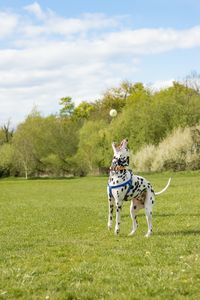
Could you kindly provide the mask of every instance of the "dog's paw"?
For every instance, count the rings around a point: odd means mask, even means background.
[[[149,238],[151,236],[152,232],[147,232],[145,236],[147,238]]]
[[[135,234],[136,230],[132,230],[128,235],[129,236],[133,236]]]
[[[112,228],[112,223],[108,222],[107,225],[108,230],[110,231]]]
[[[117,230],[116,228],[115,233],[116,236],[119,235],[120,230],[118,228]]]

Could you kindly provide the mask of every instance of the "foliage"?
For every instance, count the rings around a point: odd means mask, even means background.
[[[25,174],[26,178],[30,175],[51,174],[54,172],[59,173],[63,175],[70,172],[70,168],[68,160],[76,152],[78,140],[77,126],[70,118],[61,118],[54,116],[44,118],[37,112],[28,116],[24,123],[20,124],[16,131],[13,139],[13,143],[16,155],[16,162],[18,165],[18,169]],[[60,171],[57,170],[59,166]]]
[[[6,176],[10,175],[11,171],[12,171],[13,163],[13,157],[14,153],[13,152],[13,148],[11,144],[7,143],[6,143],[1,146],[0,147],[0,175],[2,176]]]
[[[112,121],[110,128],[110,136],[112,136],[114,140],[120,140],[125,137],[129,139],[129,145],[132,150],[135,151],[141,147],[141,146],[147,142],[148,132],[147,128],[148,124],[149,107],[151,102],[151,95],[148,91],[144,89],[143,85],[137,84],[133,94],[130,95],[127,99],[126,105],[123,110],[121,114],[119,114],[117,118]]]
[[[94,104],[89,103],[85,101],[81,102],[74,110],[73,117],[75,119],[88,119],[91,114],[94,110]]]
[[[106,173],[108,169],[112,155],[111,142],[128,138],[130,150],[134,153],[139,153],[143,159],[142,163],[135,155],[137,168],[144,170],[188,169],[195,169],[199,168],[197,153],[187,157],[187,164],[182,162],[186,159],[178,158],[179,149],[175,149],[177,162],[167,161],[163,167],[160,159],[167,155],[168,145],[162,147],[162,153],[157,156],[158,163],[152,166],[152,156],[151,152],[155,154],[166,138],[178,128],[195,127],[200,121],[200,93],[198,87],[198,82],[192,77],[187,79],[185,83],[174,82],[172,86],[166,89],[154,92],[140,83],[123,82],[117,87],[111,88],[104,93],[102,97],[93,102],[82,101],[76,108],[71,97],[65,97],[60,100],[61,109],[59,114],[43,117],[36,109],[19,125],[13,134],[9,122],[0,128],[0,145],[7,143],[12,145],[15,157],[5,173],[10,174],[14,169],[17,174],[28,176],[53,175],[61,176],[70,175],[79,175],[83,176],[89,173]],[[115,108],[119,114],[113,119],[109,114],[109,110]],[[197,140],[197,133],[192,137]]]
[[[42,158],[41,160],[42,162],[45,166],[45,172],[47,175],[58,176],[63,176],[64,174],[62,173],[63,167],[63,163],[59,157],[58,155],[52,153],[47,156]]]
[[[116,109],[119,114],[122,111],[126,104],[127,98],[130,95],[134,85],[128,82],[122,82],[119,86],[118,88],[111,88],[106,91],[103,95],[102,98],[95,101],[94,104],[92,112],[90,116],[90,120],[102,120],[109,122],[112,120],[108,112],[112,109]]]
[[[86,165],[88,170],[90,170],[90,172],[96,168],[100,169],[105,167],[110,163],[106,160],[107,158],[108,147],[106,139],[106,132],[108,124],[102,120],[100,121],[88,121],[88,122],[84,124],[80,131],[80,138],[78,150],[78,154],[77,156],[79,160],[80,161]]]

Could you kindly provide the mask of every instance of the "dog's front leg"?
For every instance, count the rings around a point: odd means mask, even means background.
[[[109,197],[108,200],[108,228],[110,231],[112,227],[113,211],[114,205],[114,201],[112,200],[115,200],[111,197]]]
[[[129,235],[130,236],[134,235],[135,232],[138,226],[137,220],[137,216],[136,216],[135,212],[137,208],[137,207],[134,203],[132,199],[130,207],[130,213],[132,221],[132,230]]]
[[[122,203],[118,201],[116,203],[116,221],[115,230],[115,234],[118,235],[120,231],[120,221],[121,217],[120,214],[121,216]]]

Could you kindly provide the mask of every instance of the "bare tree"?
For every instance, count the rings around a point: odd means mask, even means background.
[[[196,71],[192,71],[189,75],[186,76],[185,81],[185,85],[190,88],[192,88],[195,92],[199,94],[200,92],[200,73],[199,75]]]
[[[1,138],[0,142],[1,144],[5,143],[9,143],[13,136],[14,130],[15,129],[11,129],[10,126],[11,123],[9,119],[7,122],[7,123],[0,127],[2,128],[0,128],[2,135],[1,133]]]

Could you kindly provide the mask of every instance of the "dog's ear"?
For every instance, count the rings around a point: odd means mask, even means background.
[[[120,146],[123,147],[124,146],[125,148],[128,144],[128,139],[126,138],[122,140]]]
[[[116,153],[117,149],[116,148],[116,143],[114,142],[112,142],[112,148],[114,153]]]

